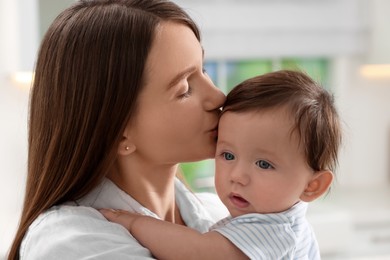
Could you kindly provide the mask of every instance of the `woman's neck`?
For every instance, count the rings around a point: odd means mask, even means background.
[[[147,208],[159,216],[163,220],[179,224],[183,224],[180,214],[175,202],[175,192],[174,183],[178,165],[152,165],[148,163],[143,164],[137,163],[127,163],[118,161],[107,177],[128,194],[143,206]]]

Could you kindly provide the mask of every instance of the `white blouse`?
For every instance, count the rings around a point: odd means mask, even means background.
[[[107,178],[100,185],[80,200],[53,207],[38,217],[29,228],[25,236],[20,249],[20,259],[111,259],[153,259],[150,251],[139,244],[123,226],[107,221],[97,209],[104,208],[122,209],[158,218],[158,216],[137,202]],[[180,181],[176,179],[175,183],[176,195],[176,201],[183,219],[187,226],[202,232],[207,232],[210,226],[218,220],[229,214],[216,195],[211,193],[196,196],[183,185]]]

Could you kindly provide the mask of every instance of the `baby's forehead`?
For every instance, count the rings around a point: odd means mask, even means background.
[[[306,150],[304,146],[303,140],[299,135],[299,131],[296,131],[295,123],[290,114],[284,107],[274,109],[254,110],[235,112],[237,111],[227,111],[221,118],[218,139],[218,144],[229,144],[242,152],[249,151],[254,155],[260,151],[275,154],[275,158],[280,155],[286,156],[286,158],[290,158],[289,154],[302,155],[306,160],[305,152]]]
[[[263,109],[253,109],[236,111],[232,111],[228,110],[223,113],[220,118],[220,128],[222,131],[221,127],[231,127],[240,129],[241,125],[244,124],[249,127],[253,126],[253,128],[260,128],[264,127],[273,128],[273,127],[286,129],[290,136],[296,127],[294,117],[287,108],[282,106],[282,107],[269,108]]]
[[[258,122],[262,122],[265,118],[269,119],[272,118],[272,121],[279,122],[278,126],[283,128],[287,130],[286,132],[289,138],[292,138],[297,140],[300,146],[304,145],[303,140],[305,138],[301,138],[301,134],[305,134],[301,130],[295,114],[291,107],[288,105],[281,105],[283,106],[262,108],[240,110],[238,111],[234,110],[234,111],[227,110],[223,112],[220,119],[222,124],[220,124],[220,131],[225,131],[224,127],[228,128],[232,126],[235,127],[240,128],[239,121],[243,120],[248,120],[253,123]]]
[[[269,107],[254,107],[243,109],[231,109],[227,108],[222,111],[221,118],[225,115],[229,115],[230,113],[234,113],[238,115],[241,115],[246,116],[250,115],[255,116],[253,117],[260,116],[259,117],[265,114],[269,114],[274,115],[282,120],[289,119],[293,119],[295,114],[292,110],[292,108],[290,104],[283,104],[285,105],[281,105]]]

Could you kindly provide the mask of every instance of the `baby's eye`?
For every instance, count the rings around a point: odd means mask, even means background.
[[[260,160],[256,162],[256,165],[263,169],[272,169],[274,168],[271,164],[264,160]]]
[[[223,156],[225,160],[234,160],[235,158],[236,157],[232,154],[228,152],[225,152],[221,155]]]

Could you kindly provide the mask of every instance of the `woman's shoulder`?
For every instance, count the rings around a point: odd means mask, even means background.
[[[109,224],[101,214],[95,209],[91,207],[77,206],[62,205],[60,206],[54,206],[40,215],[30,226],[27,232],[27,234],[24,240],[27,242],[29,237],[40,238],[41,235],[47,236],[56,235],[59,231],[62,234],[70,234],[73,232],[87,231],[88,230],[92,231],[97,226],[101,227]]]
[[[130,235],[126,229],[119,225],[108,221],[95,209],[90,207],[62,205],[53,207],[41,215],[32,223],[27,232],[23,241],[20,252],[21,259],[79,259],[93,256],[96,259],[105,259],[109,257],[117,259],[127,259],[132,256],[135,256],[146,259],[151,257],[149,251],[139,245],[135,239]]]
[[[96,222],[100,222],[105,220],[104,216],[103,216],[95,209],[91,207],[64,205],[59,206],[54,206],[40,215],[32,224],[29,228],[29,232],[34,232],[38,230],[47,228],[53,225],[57,228],[61,228],[61,223],[65,223],[69,225],[84,226],[85,222],[92,225]]]

